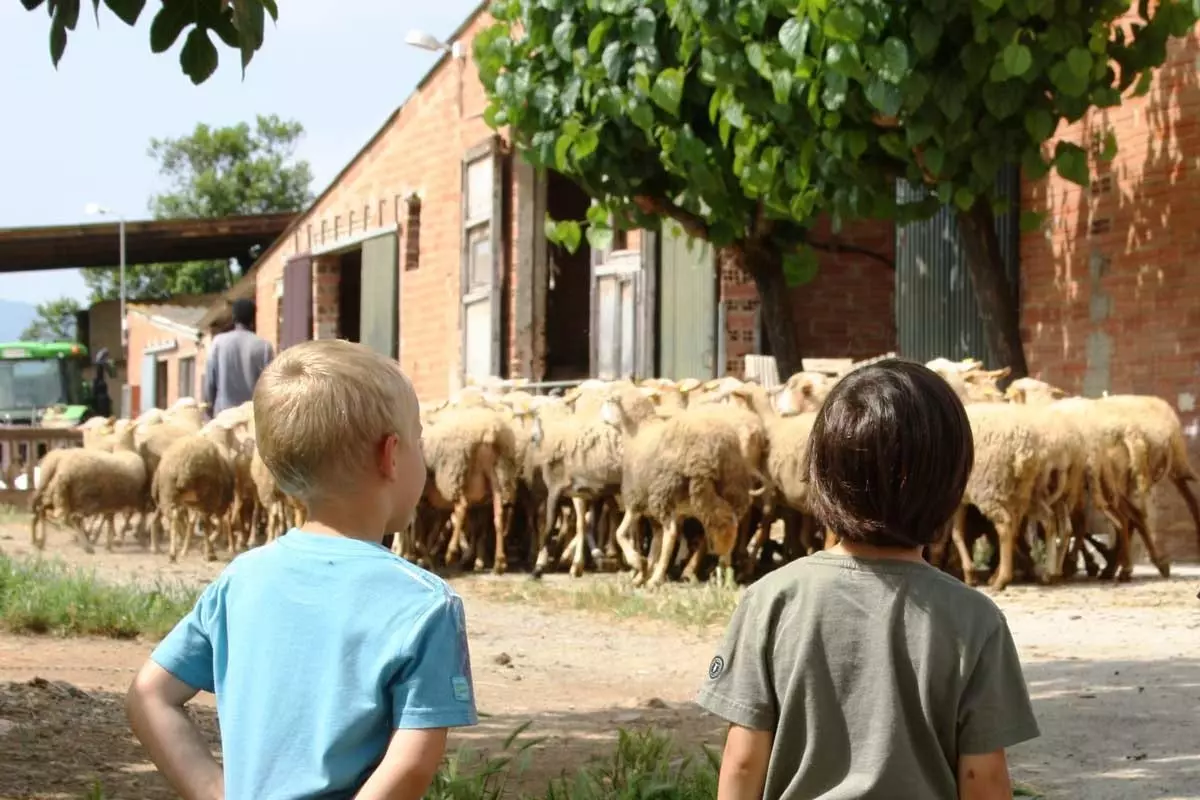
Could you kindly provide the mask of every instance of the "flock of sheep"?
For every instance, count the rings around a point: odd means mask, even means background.
[[[392,550],[431,568],[469,564],[503,573],[512,559],[531,568],[535,577],[562,563],[577,577],[588,567],[631,570],[635,585],[659,585],[669,578],[701,579],[716,561],[718,581],[747,580],[835,541],[809,515],[805,446],[816,413],[837,377],[805,371],[770,389],[729,377],[715,380],[586,381],[562,396],[532,395],[515,382],[493,381],[461,390],[445,402],[422,409],[428,479],[414,525],[392,537]],[[1188,484],[1198,477],[1189,464],[1180,421],[1169,403],[1152,396],[1071,397],[1043,382],[1025,378],[997,388],[1006,371],[985,371],[977,360],[929,362],[966,403],[976,442],[975,466],[950,535],[926,553],[931,562],[973,584],[980,569],[992,572],[991,585],[1001,590],[1019,574],[1049,582],[1076,572],[1081,557],[1089,574],[1128,579],[1132,570],[1131,539],[1140,535],[1150,558],[1165,577],[1170,570],[1149,523],[1150,490],[1166,478],[1182,493],[1200,534],[1200,510]],[[302,506],[280,493],[254,449],[253,417],[247,404],[204,423],[200,406],[190,399],[133,420],[98,420],[86,424],[83,447],[52,451],[43,458],[32,502],[34,544],[48,515],[64,519],[89,551],[104,525],[112,547],[116,515],[124,515],[123,537],[138,515],[138,537],[158,552],[164,523],[169,523],[171,559],[185,553],[197,532],[210,559],[221,540],[231,554],[281,534],[303,517]],[[1113,530],[1103,538],[1088,526],[1094,510]],[[994,545],[982,558],[976,544],[984,537]]]

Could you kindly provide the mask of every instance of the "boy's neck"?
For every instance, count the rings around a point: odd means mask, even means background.
[[[367,519],[372,516],[361,507],[353,510],[336,508],[310,508],[304,525],[299,527],[300,531],[311,534],[354,539],[377,544],[382,543],[386,520]]]
[[[829,552],[864,559],[882,559],[924,563],[923,548],[919,547],[882,547],[859,542],[853,542],[843,538]]]

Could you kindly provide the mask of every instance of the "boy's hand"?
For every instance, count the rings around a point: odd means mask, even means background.
[[[382,761],[356,796],[354,800],[420,800],[428,789],[442,761],[446,747],[448,729],[444,728],[428,729],[401,729],[395,730]]]
[[[152,761],[184,800],[224,800],[223,773],[202,735],[184,708],[185,704],[197,694],[198,690],[179,680],[153,661],[147,661],[133,681],[126,698],[126,710],[133,732],[150,754]]]
[[[773,741],[774,732],[754,730],[731,724],[727,737],[721,763],[718,788],[718,800],[758,800],[762,797]]]
[[[991,753],[978,755],[960,755],[958,765],[959,800],[1011,800],[1012,796],[1011,782],[1004,748]]]

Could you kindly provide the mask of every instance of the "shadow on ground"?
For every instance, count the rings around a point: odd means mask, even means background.
[[[1200,661],[1082,661],[1026,664],[1027,678],[1042,728],[1042,739],[1015,748],[1010,757],[1015,777],[1056,798],[1127,800],[1200,797],[1200,747],[1193,728],[1200,710]],[[27,800],[86,796],[95,784],[103,787],[105,797],[156,800],[174,797],[164,782],[146,763],[144,753],[129,733],[119,694],[82,691],[64,684],[38,680],[0,687],[0,798]],[[673,737],[685,753],[705,744],[720,745],[724,725],[689,706],[665,706],[538,714],[524,738],[545,738],[511,782],[510,791],[542,794],[549,780],[612,755],[618,730],[652,729]],[[479,727],[456,735],[453,746],[481,753],[496,753],[528,716],[484,716]],[[218,742],[215,714],[205,707],[193,710],[214,748]]]

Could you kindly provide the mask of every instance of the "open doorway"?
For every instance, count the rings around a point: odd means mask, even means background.
[[[338,305],[338,338],[357,343],[361,341],[361,322],[362,310],[361,305],[362,251],[359,247],[340,255],[339,264]]]
[[[548,245],[547,257],[548,275],[545,340],[546,364],[545,379],[552,381],[586,379],[590,373],[591,275],[591,250],[585,237],[574,254],[554,244]],[[556,220],[584,220],[590,204],[590,198],[572,181],[553,171],[548,171],[546,203],[549,216]]]

